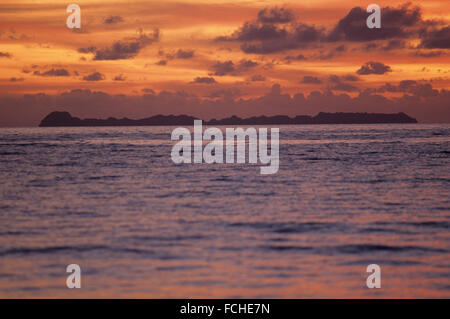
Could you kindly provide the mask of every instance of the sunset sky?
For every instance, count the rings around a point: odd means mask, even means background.
[[[450,122],[450,4],[449,0],[406,1],[352,1],[332,0],[266,1],[186,0],[142,1],[124,0],[42,1],[2,0],[0,6],[0,126],[37,125],[44,116],[53,110],[66,110],[78,117],[119,117],[140,118],[157,114],[190,114],[206,119],[220,118],[234,114],[241,116],[285,114],[290,115],[345,111],[394,113],[402,111],[424,122]],[[382,9],[382,29],[367,29],[367,6],[376,2]],[[67,29],[66,6],[76,2],[81,8],[81,29]]]

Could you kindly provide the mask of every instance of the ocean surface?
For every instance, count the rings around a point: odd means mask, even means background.
[[[260,175],[259,164],[173,164],[170,155],[173,143],[170,138],[173,127],[8,128],[0,128],[0,297],[69,297],[229,298],[283,298],[356,297],[361,298],[450,297],[450,124],[404,124],[400,125],[348,125],[280,126],[280,169],[276,175]],[[66,267],[70,264],[80,264],[82,289],[66,288]],[[381,266],[381,289],[368,289],[366,268],[370,263]]]

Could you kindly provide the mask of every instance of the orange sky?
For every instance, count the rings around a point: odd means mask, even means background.
[[[414,1],[406,8],[411,16],[415,6],[419,6],[421,15],[414,26],[398,26],[405,35],[389,36],[374,40],[353,40],[346,37],[331,42],[327,38],[338,23],[355,7],[365,8],[373,1],[345,1],[331,0],[277,1],[173,0],[155,1],[103,0],[75,1],[81,7],[82,25],[80,30],[73,31],[66,27],[66,7],[71,1],[39,1],[3,0],[0,6],[0,98],[42,93],[49,95],[59,95],[75,89],[87,89],[113,95],[140,96],[150,89],[157,94],[163,91],[180,92],[203,99],[225,98],[240,99],[251,99],[267,94],[275,84],[280,84],[282,92],[292,95],[301,92],[306,96],[313,91],[329,91],[354,97],[367,89],[378,90],[387,83],[397,86],[403,80],[413,80],[421,84],[430,83],[435,90],[449,90],[449,37],[450,3],[445,0]],[[292,45],[292,41],[280,42],[276,39],[245,41],[236,38],[245,23],[265,24],[257,21],[258,13],[265,9],[287,10],[294,16],[288,23],[275,25],[280,29],[293,30],[303,24],[320,31],[320,39]],[[137,42],[140,48],[124,57],[101,59],[102,53],[110,52],[117,41],[123,45]],[[368,61],[381,62],[391,70],[383,74],[357,74],[358,70]],[[17,122],[7,120],[10,110],[0,102],[0,125],[9,125]],[[267,46],[271,52],[250,52],[243,49],[246,44]],[[381,7],[401,8],[405,1],[375,1]],[[404,90],[377,92],[389,98],[396,98],[410,91]],[[233,70],[217,71],[227,60],[233,63]],[[382,9],[382,25],[389,29],[389,17],[385,18]],[[120,113],[140,116],[144,113],[128,110]],[[434,116],[423,118],[428,121],[441,118],[434,110]],[[280,50],[270,49],[279,45],[285,45]],[[228,37],[228,41],[218,41],[219,37]],[[337,75],[338,82],[331,80],[332,75]],[[350,75],[358,79],[343,80]],[[300,55],[305,59],[292,59]],[[96,47],[87,53],[88,47]],[[436,45],[436,36],[441,42]],[[427,34],[423,36],[425,26]]]

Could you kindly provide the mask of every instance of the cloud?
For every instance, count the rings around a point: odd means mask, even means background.
[[[217,98],[222,98],[228,100],[229,100],[241,95],[241,91],[237,88],[231,88],[227,89],[217,90],[212,92],[208,95],[206,97],[214,99]]]
[[[417,56],[425,58],[430,58],[442,56],[445,53],[442,51],[430,51],[426,52],[422,51],[418,51],[413,54],[416,56]]]
[[[24,78],[20,78],[12,77],[10,78],[10,82],[20,82],[24,81]]]
[[[398,85],[394,85],[387,83],[377,89],[377,92],[383,93],[386,92],[400,92],[413,94],[415,96],[423,98],[424,97],[431,97],[439,95],[439,91],[433,88],[430,83],[420,83],[414,80],[402,80]]]
[[[327,60],[332,59],[335,55],[335,53],[333,52],[327,52],[329,53],[323,52],[321,52],[317,54],[314,54],[307,59],[314,60]]]
[[[297,61],[316,60],[327,60],[332,59],[335,55],[334,51],[326,52],[320,51],[320,52],[312,54],[307,57],[302,54],[300,54],[297,56],[291,56],[291,55],[284,57],[284,59],[287,63],[291,63],[293,61]],[[337,51],[335,52],[339,52],[341,51]]]
[[[229,35],[217,37],[215,41],[231,41],[238,42],[242,51],[249,54],[271,54],[299,48],[306,49],[320,45],[328,45],[335,42],[344,42],[333,49],[327,54],[313,56],[312,59],[332,59],[336,53],[346,52],[345,42],[377,42],[366,45],[362,50],[370,50],[377,49],[386,51],[403,49],[420,40],[420,47],[429,49],[436,48],[446,49],[450,48],[450,28],[445,20],[424,20],[420,8],[409,3],[396,7],[385,7],[381,8],[382,16],[382,28],[369,29],[366,24],[369,14],[365,8],[355,7],[350,10],[347,15],[340,19],[331,30],[327,31],[322,27],[305,23],[297,20],[292,10],[283,8],[266,8],[259,11],[255,20],[248,21]]]
[[[90,47],[83,48],[79,48],[78,51],[80,53],[93,53],[98,49],[94,46],[88,46]]]
[[[155,28],[153,34],[146,34],[141,31],[139,37],[132,37],[123,39],[123,40],[114,42],[110,47],[106,47],[101,49],[95,49],[94,60],[114,60],[129,59],[133,58],[143,49],[147,46],[159,40],[159,30]]]
[[[176,58],[179,59],[189,59],[193,57],[194,57],[194,51],[192,50],[185,50],[179,49],[176,54]]]
[[[422,48],[435,49],[433,48],[444,49],[450,49],[450,26],[446,26],[446,27],[439,29],[427,32],[425,32],[422,36],[422,40],[420,46]]]
[[[66,76],[70,76],[70,74],[68,70],[62,68],[60,69],[53,69],[46,71],[42,73],[39,71],[34,71],[33,74],[39,76],[49,77],[56,76],[54,77]]]
[[[257,19],[258,22],[265,23],[269,23],[273,24],[280,23],[284,23],[293,22],[295,18],[294,13],[290,10],[285,8],[281,8],[276,7],[272,8],[266,8],[258,12]]]
[[[354,7],[345,17],[341,19],[327,37],[328,41],[357,41],[361,42],[397,38],[401,37],[404,38],[411,36],[411,32],[408,32],[410,28],[420,26],[422,19],[420,8],[416,7],[412,7],[409,3],[396,8],[387,7],[381,8],[382,16],[382,28],[369,29],[366,24],[367,17],[369,16],[365,9],[358,7]],[[418,28],[414,28],[414,32],[418,32]]]
[[[141,90],[143,92],[147,94],[155,95],[156,94],[154,90],[153,89],[145,88]]]
[[[313,76],[309,76],[307,75],[306,77],[305,75],[301,81],[301,83],[308,84],[320,84],[323,82],[318,78]]]
[[[113,81],[124,81],[127,79],[121,74],[116,76],[113,78]]]
[[[104,23],[107,24],[116,24],[122,22],[123,22],[123,18],[120,16],[111,16],[113,15],[110,16],[106,18],[105,17]]]
[[[213,84],[217,83],[215,79],[212,77],[196,77],[193,81],[192,83],[201,84]]]
[[[250,79],[250,81],[255,82],[262,82],[266,81],[266,77],[265,77],[262,75],[253,75]]]
[[[351,84],[342,82],[340,82],[331,87],[332,90],[350,92],[355,92],[360,90],[355,86]]]
[[[340,83],[344,81],[348,81],[353,82],[359,81],[360,79],[359,77],[352,74],[348,74],[348,75],[339,76],[335,75],[331,75],[329,78],[329,81],[333,83]]]
[[[232,61],[231,60],[222,62],[218,61],[211,67],[213,72],[215,73],[212,74],[218,76],[233,75],[237,75],[247,71],[258,66],[258,63],[248,59],[244,59],[240,61],[237,65]]]
[[[245,59],[244,59],[239,62],[239,67],[242,69],[246,69],[255,67],[259,64],[258,63],[251,60]]]
[[[289,33],[285,28],[270,24],[262,24],[250,22],[246,22],[240,29],[240,30],[235,33],[234,39],[240,41],[252,41],[259,40],[264,41],[274,39],[286,38]]]
[[[6,52],[0,52],[0,57],[11,58],[12,55],[10,53]]]
[[[387,44],[381,47],[382,50],[387,51],[402,49],[406,47],[406,42],[402,40],[395,39],[387,42]]]
[[[294,60],[297,61],[302,61],[307,60],[307,56],[306,58],[303,54],[300,54],[296,56],[291,56],[291,55],[284,57],[284,61],[285,60],[289,63]]]
[[[241,50],[246,53],[268,54],[301,47],[320,40],[324,35],[323,30],[307,24],[295,21],[295,16],[292,10],[274,7],[276,8],[266,8],[258,12],[256,21],[247,21],[237,30],[233,32],[231,36],[223,36],[216,38],[216,41],[232,41],[241,42]]]
[[[377,74],[379,75],[384,74],[388,72],[392,72],[391,67],[380,62],[376,62],[370,61],[371,62],[366,62],[360,69],[356,71],[357,74],[362,75]]]
[[[161,57],[165,57],[166,60],[183,59],[189,59],[194,57],[195,53],[195,51],[193,50],[189,50],[179,49],[175,52],[171,53],[165,53],[164,50],[159,49],[158,54]]]
[[[105,79],[104,75],[98,72],[94,72],[90,74],[83,77],[83,80],[86,81],[100,81]]]
[[[21,34],[16,31],[12,26],[9,30],[10,31],[5,32],[6,38],[13,41],[20,40],[24,41],[33,39],[34,37],[29,36],[25,34]],[[0,36],[1,36],[3,32],[0,31]]]
[[[224,76],[234,72],[236,70],[235,67],[234,63],[230,60],[230,61],[221,62],[219,61],[215,63],[212,67],[213,71],[214,71],[214,75],[219,76]]]
[[[360,79],[359,77],[351,74],[347,75],[344,75],[339,78],[345,81],[353,81],[351,82],[359,81]]]
[[[352,84],[346,82],[354,82],[359,81],[358,77],[354,75],[345,75],[343,76],[331,75],[328,80],[333,85],[329,86],[330,91],[331,90],[349,92],[355,92],[359,91],[359,88]]]
[[[367,43],[363,48],[364,51],[371,51],[379,48],[379,45],[376,43]]]
[[[167,65],[167,61],[165,60],[161,60],[155,63],[156,65],[163,66]]]
[[[246,53],[261,54],[270,54],[287,50],[306,47],[308,44],[319,41],[322,36],[322,30],[318,29],[314,26],[310,26],[305,24],[298,24],[293,29],[285,28],[280,28],[273,25],[253,26],[247,30],[242,29],[237,41],[245,42],[241,46],[241,50]]]

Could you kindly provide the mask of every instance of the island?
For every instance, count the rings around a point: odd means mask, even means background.
[[[317,124],[376,124],[399,123],[417,123],[417,120],[402,112],[394,114],[370,113],[327,113],[321,112],[315,116],[301,115],[290,117],[285,115],[269,116],[261,116],[246,118],[241,118],[234,115],[230,117],[219,120],[213,119],[208,121],[204,121],[202,125],[212,125],[216,126],[225,125],[294,125]],[[186,115],[157,115],[142,119],[130,119],[126,118],[118,119],[111,117],[107,119],[81,119],[77,117],[73,117],[69,112],[57,112],[55,111],[46,116],[40,123],[39,127],[77,127],[100,126],[185,126],[192,125],[198,118]]]

